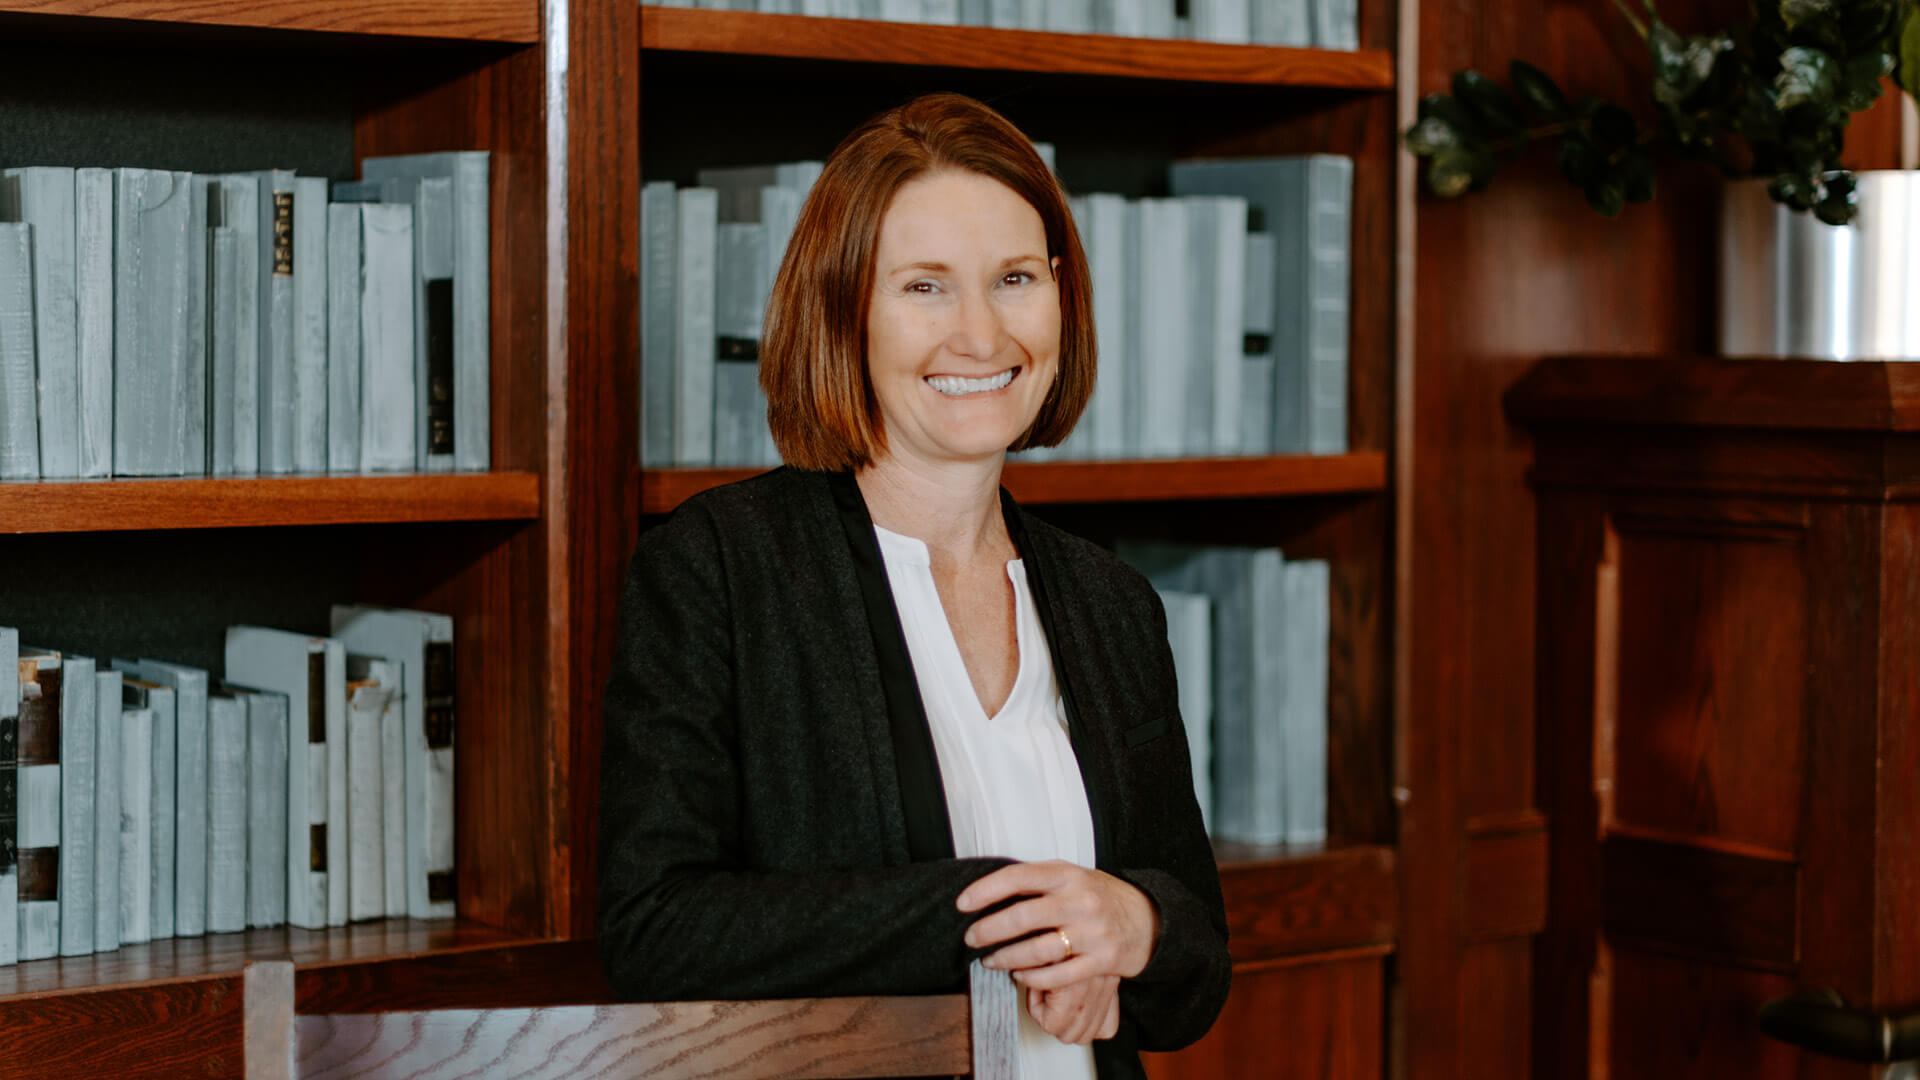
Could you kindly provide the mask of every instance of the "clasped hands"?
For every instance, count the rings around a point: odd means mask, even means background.
[[[1119,1024],[1119,980],[1137,975],[1148,963],[1157,935],[1157,912],[1141,890],[1114,876],[1064,861],[1013,863],[975,881],[956,899],[959,911],[972,913],[1020,896],[1025,898],[975,922],[964,935],[967,946],[975,949],[1006,943],[983,959],[987,967],[1011,970],[1015,982],[1026,990],[1027,1008],[1039,1026],[1062,1042],[1083,1045],[1115,1035]]]

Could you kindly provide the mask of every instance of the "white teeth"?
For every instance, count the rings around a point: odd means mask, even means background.
[[[997,390],[1009,385],[1018,369],[1009,369],[994,376],[978,379],[972,379],[956,376],[928,376],[925,381],[939,392],[951,396],[965,396],[971,394]]]

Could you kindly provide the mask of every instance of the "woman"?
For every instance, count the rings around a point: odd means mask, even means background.
[[[970,956],[1011,971],[1027,993],[1020,1052],[1028,1077],[1141,1077],[1137,1051],[1179,1048],[1204,1035],[1223,1003],[1229,980],[1222,895],[1193,792],[1162,608],[1147,581],[1103,550],[1027,516],[998,486],[1006,451],[1064,440],[1092,390],[1095,356],[1087,266],[1061,190],[1026,138],[990,108],[958,95],[930,95],[877,117],[841,144],[809,195],[771,297],[761,364],[773,434],[789,467],[694,497],[641,539],[625,589],[602,756],[600,941],[610,980],[623,997],[656,1000],[944,992],[961,986]]]

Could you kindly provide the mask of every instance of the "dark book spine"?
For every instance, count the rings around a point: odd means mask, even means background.
[[[17,841],[17,804],[18,718],[9,716],[0,718],[0,875],[16,873],[18,864]]]
[[[424,709],[425,735],[429,751],[453,748],[455,729],[455,676],[453,644],[444,642],[426,644],[425,653],[426,679]],[[427,873],[428,900],[434,903],[451,903],[456,901],[456,880],[453,866]]]
[[[277,191],[272,193],[273,205],[272,272],[274,276],[289,277],[293,276],[294,215],[294,191]]]
[[[324,762],[326,753],[325,697],[326,676],[324,652],[311,652],[309,656],[309,668],[307,682],[307,709],[309,754],[319,753]],[[327,822],[321,822],[310,826],[310,870],[319,873],[328,872],[327,841]],[[327,793],[324,788],[318,795],[322,807],[326,807]],[[306,777],[290,777],[291,783],[306,783]],[[309,792],[309,799],[313,798],[313,793]]]
[[[56,766],[60,764],[62,671],[58,668],[43,670],[29,660],[21,665],[21,686],[26,691],[30,684],[38,689],[25,692],[19,710],[17,737],[17,767]],[[58,825],[48,830],[46,821],[35,821],[30,832],[43,836],[50,833],[57,842],[29,847],[16,846],[19,903],[58,901],[59,867]],[[17,843],[20,830],[17,815],[18,769],[13,774],[15,818],[10,834]],[[58,812],[57,802],[53,807],[35,807],[36,813]]]
[[[427,378],[428,452],[432,454],[450,454],[454,452],[454,292],[452,279],[430,279],[425,283],[426,307]]]

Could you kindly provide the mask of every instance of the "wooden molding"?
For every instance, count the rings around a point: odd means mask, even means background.
[[[0,533],[56,533],[346,524],[529,520],[539,516],[539,477],[530,471],[497,473],[86,480],[0,484]]]
[[[1307,954],[1318,954],[1393,945],[1398,921],[1395,854],[1392,848],[1372,845],[1328,848],[1280,857],[1260,857],[1261,849],[1216,843],[1229,923],[1229,945],[1236,966]]]
[[[400,3],[382,3],[375,0],[93,0],[0,0],[0,13],[120,20],[126,21],[514,43],[532,43],[540,40],[539,4],[528,0],[410,0]]]

